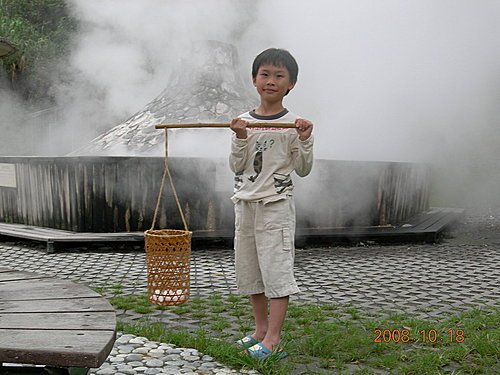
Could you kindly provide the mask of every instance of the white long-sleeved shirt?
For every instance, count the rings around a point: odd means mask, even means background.
[[[292,194],[293,188],[291,174],[294,170],[298,176],[304,177],[309,174],[312,168],[313,160],[313,146],[314,140],[312,134],[305,142],[299,139],[296,129],[290,128],[247,128],[247,139],[239,139],[233,134],[229,161],[231,170],[235,173],[235,182],[233,200],[255,201],[267,199],[273,199]],[[286,110],[274,116],[259,116],[253,111],[244,113],[238,117],[250,122],[263,122],[294,123],[298,116]]]

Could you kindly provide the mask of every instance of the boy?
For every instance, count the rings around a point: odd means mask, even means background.
[[[295,171],[301,177],[308,175],[311,170],[313,161],[313,124],[288,111],[283,105],[283,99],[293,88],[297,80],[298,66],[292,55],[286,50],[272,48],[264,51],[255,58],[252,68],[253,83],[260,97],[260,106],[232,120],[231,128],[234,132],[231,145],[230,166],[235,175],[235,191],[232,200],[235,205],[235,265],[238,291],[242,294],[249,294],[255,322],[255,333],[238,340],[237,344],[248,351],[252,357],[262,359],[277,351],[289,301],[289,295],[299,292],[293,273],[295,222],[295,210],[291,172]],[[296,123],[294,128],[246,127],[252,122]],[[279,350],[278,354],[282,357],[287,354]]]

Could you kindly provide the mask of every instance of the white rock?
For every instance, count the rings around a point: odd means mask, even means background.
[[[146,366],[151,367],[160,367],[164,366],[164,362],[158,359],[150,359],[145,362]]]
[[[143,345],[147,340],[142,339],[144,338],[139,338],[137,337],[132,339],[128,342],[131,344],[138,344]]]

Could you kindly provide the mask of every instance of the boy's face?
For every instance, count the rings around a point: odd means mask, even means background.
[[[288,70],[283,66],[277,66],[270,64],[263,64],[258,69],[256,77],[253,78],[253,83],[262,99],[266,101],[273,101],[282,100],[286,93],[294,87],[295,83],[291,83]]]

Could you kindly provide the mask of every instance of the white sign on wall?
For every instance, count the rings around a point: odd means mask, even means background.
[[[17,187],[16,180],[16,175],[15,164],[1,163],[0,164],[0,187],[8,187],[15,188]]]

